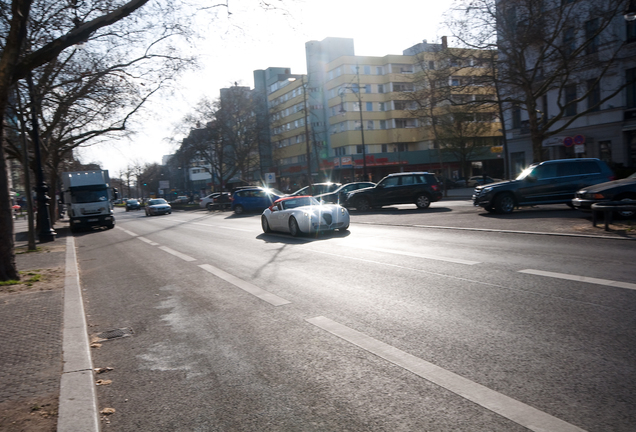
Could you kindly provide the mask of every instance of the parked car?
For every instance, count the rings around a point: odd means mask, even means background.
[[[255,187],[251,188],[245,188],[235,191],[232,197],[231,210],[237,214],[241,214],[247,211],[261,211],[267,208],[284,195],[284,194],[274,189],[267,189],[259,187]]]
[[[309,185],[296,191],[288,196],[307,196],[311,195],[315,196],[334,191],[342,185],[339,183],[325,182],[327,183],[315,183],[311,186],[311,190]]]
[[[294,236],[317,233],[321,231],[336,230],[344,231],[349,228],[350,217],[346,208],[336,204],[321,204],[316,198],[309,196],[296,196],[292,197],[283,197],[264,210],[261,216],[262,229],[266,233],[273,231],[287,232]]]
[[[148,200],[146,204],[145,209],[146,216],[158,215],[165,214],[171,214],[171,206],[166,200],[161,198],[153,199]]]
[[[174,200],[171,202],[174,204],[186,204],[190,202],[189,198],[186,196],[179,196]]]
[[[347,194],[352,191],[369,187],[374,187],[376,183],[370,182],[351,182],[343,185],[331,192],[315,195],[314,194],[315,198],[324,203],[330,203],[341,204],[345,202]]]
[[[617,201],[636,200],[636,172],[626,178],[598,184],[584,188],[576,192],[572,202],[573,206],[577,209],[584,211],[591,211],[591,204],[607,201]],[[636,212],[632,211],[621,211],[616,213],[619,217],[626,218],[633,218]]]
[[[588,186],[614,179],[614,174],[607,164],[599,159],[586,158],[568,159],[546,161],[532,164],[527,168],[514,180],[478,186],[474,189],[473,198],[473,205],[485,208],[488,212],[511,213],[515,207],[545,204],[567,204],[571,206],[576,191]]]
[[[209,210],[220,209],[225,208],[229,208],[231,204],[231,198],[232,194],[225,192],[215,192],[203,198],[199,202],[199,206],[202,208],[206,208]]]
[[[139,210],[141,209],[141,205],[139,201],[135,199],[128,199],[126,202],[125,207],[127,212],[133,210]]]
[[[425,209],[429,207],[432,202],[439,201],[442,197],[441,186],[434,174],[423,172],[407,172],[391,174],[385,177],[372,188],[359,189],[348,193],[345,202],[345,206],[355,208],[359,211],[366,211],[371,208],[397,204],[405,204],[412,203],[421,209]]]
[[[208,210],[219,210],[228,209],[231,207],[232,199],[232,194],[223,192],[225,193],[221,193],[213,198],[212,202],[207,205]]]
[[[493,183],[502,181],[502,179],[490,178],[492,177],[486,176],[485,178],[482,176],[472,176],[467,180],[466,185],[468,187],[475,187],[479,185],[481,185]]]

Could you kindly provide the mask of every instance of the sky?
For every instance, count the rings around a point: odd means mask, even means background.
[[[196,72],[189,72],[176,83],[171,93],[162,95],[149,102],[143,115],[137,118],[133,126],[134,133],[131,137],[107,142],[81,149],[79,155],[82,163],[96,162],[110,171],[111,177],[117,177],[131,166],[162,162],[162,157],[175,151],[181,136],[175,134],[175,128],[202,97],[218,99],[220,89],[232,86],[236,83],[253,88],[253,71],[270,67],[290,67],[292,73],[306,74],[305,42],[330,37],[354,38],[355,55],[368,56],[383,56],[391,54],[401,54],[403,50],[423,41],[439,42],[444,33],[442,14],[452,6],[452,0],[394,0],[386,2],[363,0],[271,0],[266,3],[283,6],[275,10],[264,10],[259,0],[228,0],[230,16],[225,8],[218,8],[218,18],[210,20],[208,15],[193,24],[204,37],[196,46],[201,66]]]

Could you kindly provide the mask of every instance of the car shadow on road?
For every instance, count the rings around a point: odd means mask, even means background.
[[[344,231],[328,231],[310,235],[304,234],[298,237],[294,237],[287,233],[279,232],[262,233],[255,238],[265,241],[267,243],[299,244],[305,244],[320,241],[330,240],[336,238],[344,238],[350,236],[350,230]]]
[[[354,209],[350,210],[350,215],[393,215],[416,214],[422,214],[439,213],[452,212],[453,209],[446,207],[430,207],[426,209],[410,208],[383,207],[365,211],[358,211]]]
[[[540,219],[570,218],[585,219],[592,219],[591,214],[571,209],[566,206],[555,206],[537,206],[516,208],[512,213],[506,214],[491,213],[483,209],[478,213],[478,216],[490,219],[495,219],[504,218],[509,220]]]

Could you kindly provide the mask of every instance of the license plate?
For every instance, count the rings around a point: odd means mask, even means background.
[[[88,222],[96,222],[100,219],[96,218],[91,218],[93,219],[88,219]]]

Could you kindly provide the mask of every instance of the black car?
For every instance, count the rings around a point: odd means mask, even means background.
[[[495,183],[475,187],[473,195],[473,205],[485,208],[488,212],[511,213],[515,207],[545,204],[565,204],[572,205],[571,201],[574,197],[575,192],[587,186],[614,180],[614,174],[607,164],[599,159],[587,158],[554,160],[532,164],[527,168],[514,180]]]
[[[330,192],[332,192],[340,187],[342,185],[339,183],[326,182],[328,183],[315,183],[310,186],[306,186],[288,195],[291,196],[299,196],[310,195],[314,196]]]
[[[385,177],[373,187],[358,190],[348,193],[345,201],[344,206],[348,207],[352,207],[360,211],[366,211],[372,208],[398,204],[414,204],[421,209],[425,209],[429,207],[432,202],[439,201],[442,197],[441,186],[434,174],[423,172],[407,172],[391,174]]]
[[[375,183],[371,182],[351,182],[353,183],[348,183],[341,186],[332,192],[324,193],[319,195],[315,195],[315,198],[325,203],[330,203],[339,204],[344,203],[346,199],[346,195],[350,192],[356,190],[375,186]]]
[[[584,188],[576,192],[574,199],[572,199],[572,203],[575,208],[585,211],[591,211],[591,204],[607,201],[617,201],[636,200],[636,172],[626,178],[598,184]],[[633,218],[636,212],[632,211],[622,211],[617,213],[620,217],[627,218]]]
[[[127,200],[125,205],[126,211],[136,210],[140,210],[141,208],[140,202],[138,200],[134,199],[131,199]]]

